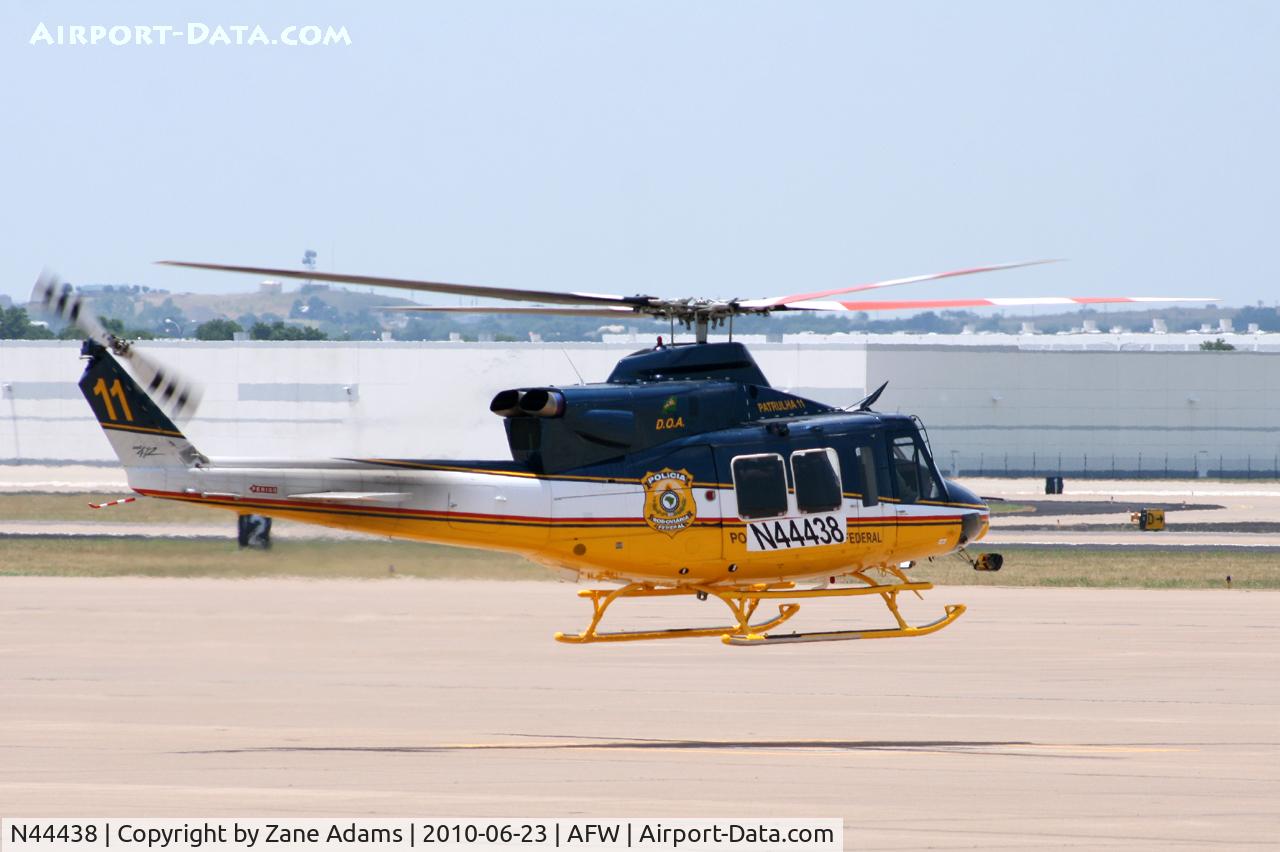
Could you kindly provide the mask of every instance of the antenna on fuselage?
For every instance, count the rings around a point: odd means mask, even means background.
[[[581,374],[576,367],[566,348],[565,349],[562,345],[561,350],[573,370],[577,376],[580,385],[586,384]]]
[[[890,383],[886,381],[869,395],[853,405],[847,407],[845,410],[870,411],[872,407]]]

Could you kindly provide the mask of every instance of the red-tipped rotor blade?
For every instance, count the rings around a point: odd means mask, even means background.
[[[738,303],[742,308],[755,309],[783,307],[794,303],[826,299],[839,295],[940,279],[1060,262],[1062,259],[1042,259],[1038,260],[983,266],[909,277],[839,288],[760,299],[742,301]]]
[[[1215,297],[1147,297],[1143,296],[1121,297],[1063,297],[1047,296],[1043,297],[1009,297],[909,300],[836,301],[818,300],[786,305],[782,310],[873,311],[939,309],[953,309],[977,307],[1020,307],[1050,305],[1066,306],[1100,304],[1138,303],[1213,302],[1220,301]]]

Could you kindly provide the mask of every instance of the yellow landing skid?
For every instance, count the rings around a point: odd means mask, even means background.
[[[809,642],[842,641],[866,639],[912,637],[926,635],[942,629],[957,619],[965,610],[964,604],[945,605],[945,615],[931,623],[917,627],[908,626],[897,628],[876,629],[857,631],[830,631],[789,634],[770,636],[757,633],[748,635],[723,635],[722,640],[725,644],[745,646],[768,644],[780,644]]]
[[[956,620],[965,610],[964,605],[947,605],[944,616],[927,625],[909,626],[899,612],[896,598],[902,592],[918,593],[933,588],[932,583],[911,581],[897,568],[881,569],[900,581],[895,583],[877,583],[860,571],[852,576],[866,584],[861,586],[796,590],[793,583],[758,584],[737,588],[695,585],[675,587],[658,587],[644,583],[632,583],[614,590],[583,590],[578,595],[592,602],[593,616],[587,628],[579,634],[555,633],[556,641],[578,644],[688,638],[720,637],[725,644],[738,645],[782,644],[787,642],[838,641],[858,639],[912,637],[936,632]],[[750,622],[762,600],[879,595],[899,625],[895,628],[786,634],[772,637],[767,633],[787,621],[799,611],[799,603],[780,603],[778,615],[761,623]],[[669,597],[695,595],[702,599],[715,596],[729,607],[734,619],[733,625],[705,628],[677,628],[661,630],[602,632],[597,630],[605,613],[613,603],[622,598]]]

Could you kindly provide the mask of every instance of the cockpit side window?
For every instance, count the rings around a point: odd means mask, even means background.
[[[771,518],[785,515],[787,511],[787,488],[785,466],[782,457],[776,454],[762,454],[760,455],[740,456],[732,460],[732,470],[739,517],[745,519]]]
[[[840,508],[843,498],[840,479],[836,466],[837,459],[833,449],[817,449],[792,453],[791,460],[798,510],[803,513],[831,512]]]
[[[891,467],[899,500],[904,503],[914,503],[924,500],[942,500],[941,488],[933,473],[932,467],[922,446],[913,435],[899,435],[892,439],[890,450]]]

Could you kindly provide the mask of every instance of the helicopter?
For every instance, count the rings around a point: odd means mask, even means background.
[[[579,591],[592,607],[589,623],[578,633],[555,633],[556,641],[575,644],[714,637],[735,646],[924,636],[939,631],[964,614],[964,604],[948,604],[936,621],[911,625],[899,611],[898,596],[934,588],[907,574],[920,561],[957,553],[977,570],[998,571],[1004,560],[994,552],[970,558],[966,549],[983,538],[990,526],[990,508],[975,492],[940,474],[920,418],[874,410],[887,384],[845,409],[773,388],[743,343],[732,341],[733,318],[799,310],[852,311],[1141,302],[1216,301],[1206,297],[1040,297],[867,301],[854,294],[907,284],[1054,262],[1037,259],[759,299],[696,299],[527,290],[300,270],[171,261],[170,266],[538,303],[534,306],[405,306],[392,311],[650,316],[693,330],[692,343],[665,341],[623,357],[603,383],[497,389],[490,406],[508,436],[509,460],[377,458],[287,459],[208,459],[175,424],[199,406],[199,386],[103,328],[76,290],[48,272],[37,282],[34,299],[84,332],[87,364],[78,384],[125,471],[137,495],[405,539],[508,552],[608,587]],[[722,601],[731,616],[721,626],[605,631],[600,625],[617,601],[675,596]],[[888,627],[781,633],[777,629],[797,615],[804,600],[828,597],[879,597],[894,621]],[[728,325],[728,341],[709,341],[709,330]],[[755,615],[765,601],[778,603],[776,614]]]

